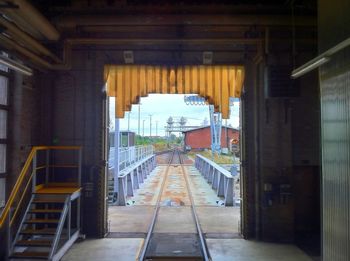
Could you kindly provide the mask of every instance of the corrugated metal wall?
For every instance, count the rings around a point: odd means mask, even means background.
[[[323,260],[342,261],[346,261],[350,260],[350,50],[346,52],[341,52],[336,57],[332,57],[331,62],[321,68],[320,73],[321,103],[322,161],[323,187]]]

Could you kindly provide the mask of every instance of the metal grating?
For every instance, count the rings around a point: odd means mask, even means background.
[[[322,67],[320,78],[321,96],[321,130],[322,134],[321,139],[322,143],[323,207],[323,260],[329,260],[346,261],[350,260],[350,155],[350,86],[350,66],[345,64],[346,59],[346,55],[342,54],[342,56],[334,57],[329,65]]]

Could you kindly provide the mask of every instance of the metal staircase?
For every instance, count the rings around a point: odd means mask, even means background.
[[[5,242],[7,251],[6,260],[40,260],[59,261],[70,247],[78,238],[80,231],[80,207],[81,185],[81,160],[82,158],[81,147],[74,146],[68,147],[43,146],[39,147],[33,147],[6,204],[5,208],[0,214],[0,232],[7,235]],[[68,154],[64,161],[69,164],[62,164],[62,155]],[[71,182],[63,182],[68,179]]]
[[[61,249],[65,249],[70,247],[78,237],[78,228],[72,229],[71,218],[71,206],[72,200],[76,199],[78,195],[68,194],[40,194],[34,193],[28,205],[28,207],[17,232],[10,251],[10,260],[24,259],[37,260],[60,260],[64,253],[64,251],[58,251]]]
[[[108,179],[108,204],[112,204],[115,203],[116,199],[114,197],[114,179],[110,179],[109,181]]]

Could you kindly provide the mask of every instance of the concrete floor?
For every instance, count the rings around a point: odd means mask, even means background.
[[[196,229],[195,224],[193,220],[191,209],[190,207],[161,207],[158,216],[157,221],[155,225],[154,232],[157,233],[196,233]]]
[[[293,245],[264,243],[239,239],[207,239],[210,254],[213,261],[292,261],[311,261],[311,259],[299,249]],[[106,261],[134,261],[139,252],[144,239],[139,238],[107,238],[103,239],[87,240],[86,241],[74,244],[73,246],[62,259],[62,261],[93,261],[97,260]]]
[[[235,207],[224,207],[204,206],[200,206],[195,208],[196,209],[199,220],[203,233],[205,233],[207,238],[213,236],[217,237],[221,235],[225,237],[229,235],[238,237],[240,233],[239,225],[240,227],[240,209]]]
[[[206,239],[209,250],[211,256],[213,261],[257,261],[255,260],[264,261],[311,261],[312,259],[294,245],[284,244],[278,244],[259,242],[243,240],[244,239]]]
[[[113,206],[109,208],[108,218],[109,222],[109,232],[130,233],[147,233],[150,224],[153,216],[154,210],[154,206]]]
[[[143,243],[143,239],[139,238],[114,238],[112,239],[106,238],[102,239],[86,240],[79,243],[75,243],[71,249],[65,254],[61,261],[118,261],[135,261]]]
[[[294,245],[274,244],[250,241],[239,239],[239,229],[240,209],[235,207],[228,207],[218,206],[217,201],[221,200],[193,166],[185,166],[193,195],[199,220],[206,239],[212,260],[217,261],[266,261],[307,261],[311,259]],[[67,253],[61,261],[118,260],[122,261],[135,260],[139,253],[154,212],[154,208],[160,189],[162,178],[164,174],[165,166],[158,166],[148,177],[134,197],[129,198],[130,206],[122,207],[117,206],[109,207],[109,224],[112,238],[89,240],[75,244]],[[178,175],[179,167],[172,169],[169,173],[169,180],[174,182],[167,182],[164,190],[169,192],[167,196],[162,195],[162,202],[154,232],[160,235],[171,235],[171,233],[196,233],[186,193],[184,189],[184,179]],[[170,194],[172,189],[175,194]]]

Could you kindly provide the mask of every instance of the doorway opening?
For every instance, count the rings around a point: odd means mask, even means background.
[[[139,104],[133,105],[130,111],[125,113],[125,117],[121,119],[115,119],[115,97],[109,98],[109,120],[110,138],[108,184],[108,237],[114,238],[127,237],[144,237],[150,227],[157,199],[160,201],[159,224],[156,230],[160,235],[177,232],[184,233],[192,226],[188,211],[191,204],[188,194],[192,194],[198,217],[203,230],[208,237],[241,237],[241,216],[239,134],[240,112],[239,99],[230,104],[230,119],[222,120],[221,127],[221,152],[213,154],[211,150],[210,110],[208,105],[186,104],[185,94],[151,94],[147,97],[141,98]],[[213,187],[213,183],[217,182],[204,177],[195,164],[197,155],[201,155],[221,168],[232,177],[233,202],[232,206],[225,206],[225,196],[218,194],[218,189]],[[132,175],[132,194],[127,191],[121,192],[119,181],[116,194],[114,169],[117,163],[114,156],[119,152],[119,175],[123,176],[126,168],[136,164],[149,156],[148,152],[155,154],[156,167],[151,170],[144,179],[136,181],[138,175]],[[185,173],[181,173],[177,164],[166,173],[170,155],[174,149],[181,152]],[[125,201],[117,198],[124,196],[120,193],[126,193]],[[185,189],[187,181],[190,192]],[[120,145],[117,153],[116,144]],[[119,136],[114,133],[119,130]],[[145,153],[140,156],[139,151]],[[165,183],[163,191],[161,186]],[[118,137],[119,141],[115,142]]]

